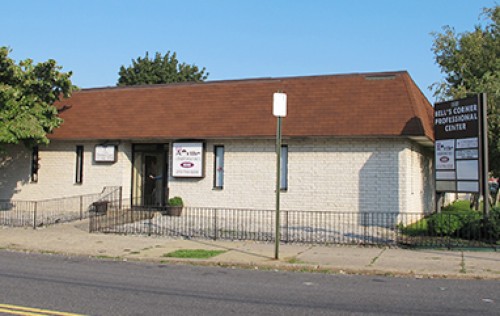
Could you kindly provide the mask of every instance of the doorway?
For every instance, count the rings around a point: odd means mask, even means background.
[[[134,144],[133,149],[133,166],[132,189],[132,205],[136,206],[159,207],[164,206],[168,196],[168,176],[168,144]]]

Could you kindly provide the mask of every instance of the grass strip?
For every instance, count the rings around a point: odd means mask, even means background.
[[[202,259],[206,259],[211,258],[226,252],[225,250],[214,250],[194,249],[183,249],[179,250],[164,254],[163,257],[176,258]]]

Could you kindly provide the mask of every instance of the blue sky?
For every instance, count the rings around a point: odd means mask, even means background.
[[[62,66],[64,71],[73,71],[73,83],[82,88],[116,85],[120,65],[131,65],[131,60],[149,53],[175,51],[181,61],[206,67],[211,80],[317,75],[400,70],[407,70],[432,103],[434,99],[427,87],[442,78],[431,51],[433,39],[430,32],[441,31],[443,25],[453,26],[459,32],[472,30],[474,25],[482,22],[479,18],[482,8],[495,6],[495,0],[329,0],[236,0],[136,1],[76,0],[48,1],[0,0],[3,13],[0,22],[0,46],[9,46],[13,51],[10,56],[17,61],[30,57],[38,62],[53,58]]]

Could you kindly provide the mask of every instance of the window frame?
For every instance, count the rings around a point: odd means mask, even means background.
[[[39,178],[38,173],[38,172],[40,168],[40,164],[39,147],[35,145],[32,149],[31,158],[31,167],[30,178],[31,182],[36,183],[37,183]]]
[[[280,164],[280,190],[283,191],[287,191],[288,189],[289,184],[288,177],[288,170],[289,154],[289,150],[288,145],[284,144],[286,145],[281,145],[281,149],[280,156],[281,159]]]
[[[214,157],[214,169],[213,175],[214,173],[213,184],[213,189],[218,190],[223,190],[224,186],[224,177],[225,153],[225,149],[224,145],[214,145],[214,153],[213,151]],[[222,152],[219,151],[221,150]]]
[[[76,156],[75,177],[75,184],[81,184],[83,183],[83,179],[84,159],[84,146],[82,145],[77,145],[76,148]]]

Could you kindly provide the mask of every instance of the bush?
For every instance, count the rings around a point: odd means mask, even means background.
[[[460,217],[454,214],[436,213],[429,217],[428,221],[428,225],[429,231],[432,235],[444,235],[449,236],[455,234],[461,227],[462,229],[463,224],[460,219]]]
[[[175,196],[177,197],[170,198],[168,201],[168,205],[171,206],[182,206],[184,205],[183,201],[181,197]]]
[[[482,219],[483,217],[481,213],[471,209],[469,201],[459,200],[443,208],[441,213],[432,214],[428,219],[429,233],[435,235],[452,236],[469,238],[473,238],[481,236]]]
[[[500,241],[500,207],[495,207],[490,210],[490,211],[488,219],[488,223],[486,225],[486,233],[490,236],[496,241]]]
[[[496,207],[492,208],[487,221],[485,221],[482,212],[471,210],[468,201],[458,201],[442,209],[442,213],[435,213],[424,218],[415,223],[406,226],[400,225],[401,232],[409,236],[420,236],[424,235],[437,236],[448,236],[461,238],[469,240],[478,240],[500,242],[500,207]]]

